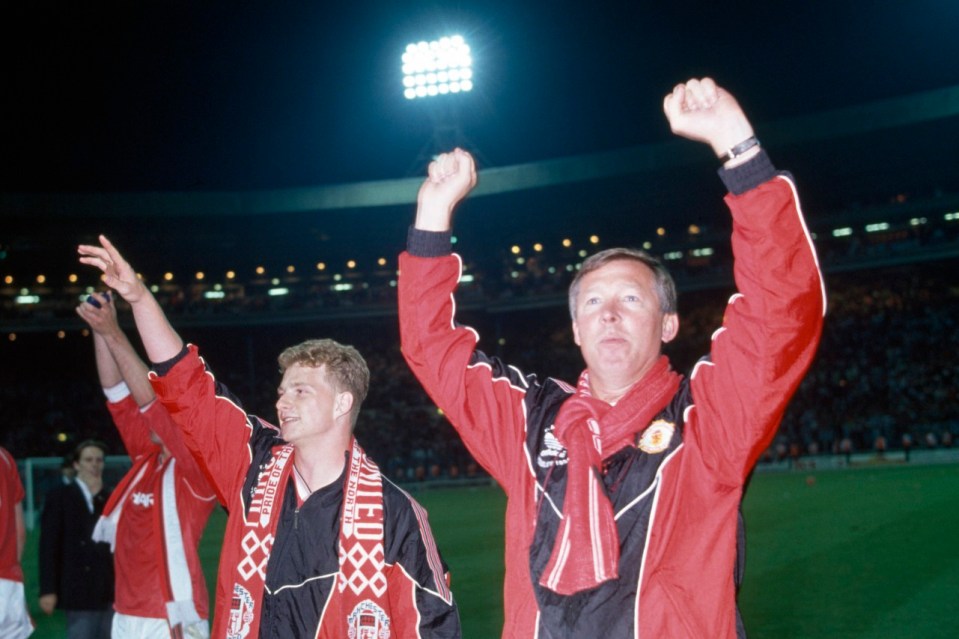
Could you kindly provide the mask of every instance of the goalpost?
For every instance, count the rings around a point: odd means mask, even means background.
[[[28,530],[33,530],[38,523],[46,495],[52,489],[66,483],[61,471],[62,457],[34,457],[18,461],[18,467],[25,490],[25,498],[23,504],[25,525]],[[133,464],[127,455],[105,456],[103,476],[104,485],[113,488]]]

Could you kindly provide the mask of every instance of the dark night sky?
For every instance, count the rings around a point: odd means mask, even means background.
[[[731,88],[757,122],[959,84],[959,2],[924,0],[905,2],[541,2],[456,0],[447,2],[256,3],[224,2],[23,3],[3,11],[3,144],[7,167],[0,179],[2,191],[243,190],[326,184],[408,176],[431,133],[430,104],[402,98],[398,60],[406,43],[459,31],[473,47],[477,88],[456,104],[465,137],[490,165],[499,166],[624,147],[666,139],[670,135],[660,112],[660,98],[677,80],[709,73]]]
[[[151,282],[170,269],[183,284],[203,269],[213,283],[230,268],[251,279],[254,266],[264,265],[271,277],[295,265],[297,274],[313,272],[319,260],[338,269],[355,257],[364,273],[377,269],[375,259],[384,256],[393,268],[412,216],[413,204],[361,209],[271,211],[229,217],[213,212],[188,218],[138,212],[116,215],[58,210],[48,202],[83,200],[72,192],[270,190],[422,175],[436,104],[403,99],[399,60],[406,43],[459,32],[473,47],[477,88],[454,103],[469,148],[479,153],[482,169],[623,149],[672,139],[660,108],[663,95],[678,81],[710,74],[737,95],[762,137],[784,119],[959,85],[959,3],[954,0],[791,2],[498,0],[307,2],[48,2],[7,2],[0,14],[2,113],[0,120],[0,277],[12,277],[5,296],[45,275],[54,290],[78,272],[81,286],[97,286],[96,272],[76,264],[76,245],[105,232]],[[669,229],[664,244],[683,237],[690,222],[719,238],[729,223],[713,158],[703,151],[701,163],[468,200],[456,217],[457,250],[470,260],[487,260],[496,274],[511,243],[559,246],[559,237],[572,236],[578,249],[596,232],[605,245],[640,245],[661,224]],[[959,201],[959,119],[953,106],[950,116],[903,126],[767,146],[778,167],[794,171],[811,228],[828,228],[833,216],[911,200],[934,209],[938,197]],[[34,342],[21,339],[6,368],[22,379],[24,362],[36,361],[38,377],[49,374],[48,358],[34,358]],[[31,202],[24,213],[4,206],[20,197]]]

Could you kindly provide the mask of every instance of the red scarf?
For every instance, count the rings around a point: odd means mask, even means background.
[[[668,358],[661,355],[654,367],[613,406],[591,396],[589,391],[588,370],[581,374],[576,393],[563,403],[555,421],[555,435],[568,451],[568,477],[563,507],[563,516],[550,559],[540,579],[540,585],[562,595],[568,595],[597,586],[605,581],[618,578],[619,540],[612,506],[602,486],[601,474],[603,461],[625,447],[635,444],[637,434],[645,430],[655,416],[664,409],[678,389],[682,377],[670,369]]]
[[[385,572],[384,516],[382,478],[378,468],[357,445],[354,438],[350,458],[350,465],[345,484],[339,541],[339,576],[331,607],[334,616],[330,623],[322,625],[330,630],[321,633],[320,638],[340,639],[344,637],[390,637],[391,613],[387,591],[387,580]]]
[[[354,439],[351,443],[349,464],[344,482],[344,493],[339,540],[339,575],[328,605],[321,618],[317,637],[339,638],[349,636],[360,628],[390,631],[390,609],[386,585],[382,479],[377,467],[365,454]],[[293,446],[285,445],[274,449],[271,461],[260,474],[246,521],[240,520],[242,547],[246,555],[233,569],[233,598],[225,635],[230,639],[243,637],[253,639],[258,636],[266,567],[272,548],[286,487],[293,468]]]
[[[156,517],[158,529],[162,531],[161,564],[165,569],[161,579],[162,592],[172,636],[184,636],[184,630],[194,624],[205,623],[197,611],[194,600],[191,575],[182,536],[180,517],[176,499],[175,457],[164,464],[159,459],[159,446],[154,453],[139,455],[109,498],[92,534],[92,540],[110,543],[111,552],[115,552],[117,527],[128,497],[139,485],[145,474],[164,468],[160,493],[156,495]]]

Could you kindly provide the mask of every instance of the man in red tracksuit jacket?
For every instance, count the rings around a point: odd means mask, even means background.
[[[237,398],[215,377],[194,346],[184,344],[141,279],[103,235],[100,246],[80,246],[81,262],[102,269],[104,282],[129,302],[148,357],[154,362],[151,379],[158,398],[182,432],[186,444],[229,512],[220,559],[212,636],[221,639],[285,639],[289,637],[460,639],[458,608],[450,590],[448,572],[434,540],[425,510],[407,493],[383,476],[352,435],[369,383],[369,369],[357,349],[327,339],[309,340],[283,350],[278,359],[282,374],[276,404],[279,427],[246,413]]]
[[[664,99],[664,111],[675,134],[709,144],[724,163],[720,173],[730,192],[725,198],[733,217],[734,274],[738,290],[727,306],[722,327],[714,334],[710,353],[685,377],[673,372],[660,346],[674,338],[678,329],[674,283],[660,263],[641,251],[610,248],[583,262],[569,292],[574,334],[587,366],[576,386],[524,373],[478,350],[478,333],[456,322],[453,294],[461,272],[461,261],[450,253],[452,211],[477,182],[472,157],[458,149],[433,161],[419,194],[417,216],[400,263],[399,297],[402,350],[414,373],[460,433],[471,452],[507,493],[505,609],[504,637],[675,637],[730,638],[736,636],[734,569],[738,509],[746,476],[773,436],[788,401],[811,362],[820,334],[826,300],[814,250],[806,230],[791,177],[776,173],[735,98],[707,78],[679,85]]]
[[[24,491],[14,459],[6,449],[0,447],[0,636],[12,639],[24,639],[33,633],[33,624],[28,613],[24,592],[21,558],[26,539],[22,502],[25,496]]]
[[[133,464],[109,499],[94,531],[93,540],[109,542],[113,550],[116,581],[112,639],[144,639],[178,637],[201,639],[209,636],[209,594],[198,553],[199,541],[217,499],[209,481],[191,455],[176,425],[154,394],[146,366],[119,325],[113,299],[107,293],[94,293],[77,307],[77,313],[92,329],[99,382],[107,399],[107,406]]]

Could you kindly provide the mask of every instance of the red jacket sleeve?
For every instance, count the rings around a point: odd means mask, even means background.
[[[156,432],[172,456],[177,462],[177,470],[191,486],[196,494],[200,497],[208,497],[213,495],[212,482],[202,470],[201,466],[187,446],[182,432],[170,416],[168,411],[159,400],[149,405],[142,415],[152,431]]]
[[[814,248],[803,221],[794,185],[790,178],[780,175],[742,194],[725,196],[733,216],[734,275],[738,291],[728,303],[722,327],[713,336],[710,360],[698,363],[690,380],[698,418],[686,438],[697,442],[705,463],[720,483],[739,487],[758,458],[774,436],[786,406],[810,364],[819,341],[825,309],[825,294]]]
[[[134,460],[143,455],[151,454],[157,451],[159,446],[150,439],[150,424],[131,395],[128,395],[118,402],[107,402],[107,407],[117,428],[129,456]]]
[[[530,381],[518,371],[476,349],[479,337],[475,330],[455,324],[453,292],[460,277],[459,256],[417,257],[404,251],[399,260],[400,274],[398,287],[401,346],[404,358],[429,395],[448,417],[477,461],[494,477],[507,492],[515,485],[516,473],[525,472],[524,444],[526,417],[523,402]]]
[[[200,358],[196,347],[191,345],[188,353],[161,377],[151,371],[150,378],[158,398],[181,430],[186,447],[200,463],[202,469],[211,481],[221,503],[228,503],[227,496],[235,494],[241,487],[251,460],[249,442],[253,427],[242,407],[222,388]]]

